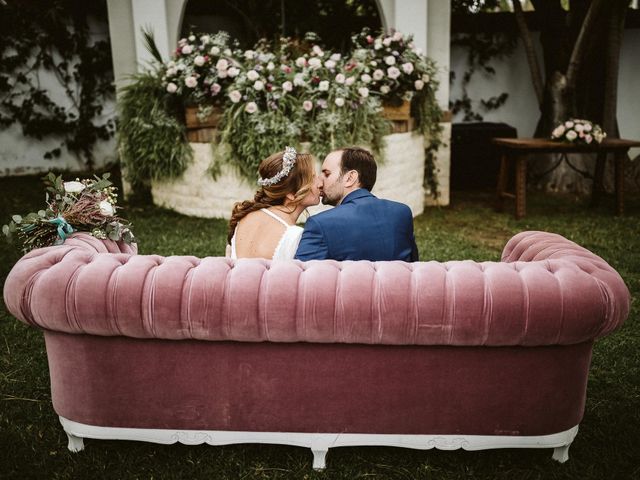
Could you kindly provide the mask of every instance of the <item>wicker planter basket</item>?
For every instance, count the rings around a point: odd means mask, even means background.
[[[205,117],[199,115],[199,108],[195,106],[185,108],[185,122],[187,130],[187,137],[190,142],[201,143],[208,143],[214,140],[218,140],[216,137],[218,133],[218,126],[224,111],[219,107],[214,107],[209,115]]]
[[[392,133],[405,133],[414,130],[415,126],[415,122],[410,113],[410,102],[405,100],[400,106],[383,105],[383,116],[392,122]]]

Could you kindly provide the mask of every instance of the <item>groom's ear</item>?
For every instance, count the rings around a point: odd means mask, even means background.
[[[345,187],[351,187],[358,184],[359,182],[359,175],[357,171],[355,170],[351,170],[347,172],[345,179]]]

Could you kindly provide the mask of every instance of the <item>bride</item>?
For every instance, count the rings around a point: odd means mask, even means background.
[[[312,156],[308,154],[298,154],[294,148],[286,147],[284,152],[275,153],[262,161],[259,167],[260,178],[257,183],[262,187],[256,192],[254,199],[241,202],[235,204],[229,224],[227,255],[234,259],[241,258],[293,259],[303,231],[296,223],[297,219],[307,207],[318,204],[320,200],[319,183],[314,167]]]

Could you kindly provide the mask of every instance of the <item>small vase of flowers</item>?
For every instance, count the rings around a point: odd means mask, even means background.
[[[591,144],[594,142],[598,144],[602,142],[606,138],[606,134],[599,125],[595,124],[590,121],[581,119],[574,119],[572,118],[558,125],[552,132],[551,138],[554,140],[577,144]]]

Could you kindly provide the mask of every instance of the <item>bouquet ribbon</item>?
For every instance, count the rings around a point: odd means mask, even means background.
[[[48,221],[57,226],[57,232],[60,240],[55,243],[57,244],[62,243],[66,239],[67,235],[73,233],[74,229],[62,216],[59,215],[55,218]]]

